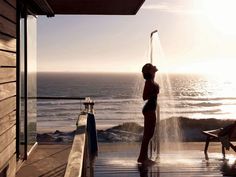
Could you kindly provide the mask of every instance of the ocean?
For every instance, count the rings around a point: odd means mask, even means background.
[[[141,74],[133,74],[95,73],[38,73],[38,96],[79,97],[89,97],[95,101],[95,116],[97,124],[97,129],[104,129],[113,127],[126,122],[135,122],[143,126],[142,108],[145,103],[142,99],[142,93],[144,82]],[[192,74],[164,74],[158,73],[156,80],[160,86],[160,93],[158,99],[161,112],[161,119],[166,119],[172,117],[185,117],[191,119],[208,119],[212,118],[219,119],[236,119],[236,81],[222,77]],[[37,117],[38,131],[73,130],[75,127],[75,123],[83,106],[80,100],[39,100],[37,102],[38,110]]]

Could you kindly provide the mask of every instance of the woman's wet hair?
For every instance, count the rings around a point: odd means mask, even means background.
[[[153,79],[153,75],[149,73],[143,73],[143,76],[145,80],[148,80]]]

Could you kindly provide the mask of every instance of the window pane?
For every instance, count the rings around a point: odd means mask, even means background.
[[[25,121],[25,78],[25,70],[24,66],[25,62],[25,39],[25,30],[24,26],[25,20],[26,19],[22,18],[20,20],[20,82],[20,97],[19,95],[20,101],[19,115],[20,117],[20,127],[19,125],[20,132],[19,139],[20,137],[19,144],[20,142],[19,151],[19,157],[22,158],[24,157],[25,149],[25,127],[24,129]]]
[[[32,16],[33,15],[28,15],[27,18],[27,72],[28,70],[27,77],[27,94],[28,98],[27,103],[28,113],[27,111],[28,123],[28,151],[29,151],[31,147],[36,141],[36,134],[37,136],[36,127],[37,107],[37,101],[36,99],[32,99],[32,97],[37,97],[37,67],[36,62],[37,56],[36,52],[37,48],[36,42],[37,43],[36,37],[37,33],[36,24],[36,17]]]

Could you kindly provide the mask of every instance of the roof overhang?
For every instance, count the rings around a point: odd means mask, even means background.
[[[63,15],[135,15],[138,11],[144,2],[146,0],[31,0],[32,3],[33,1],[34,7],[34,12],[38,15],[48,15],[46,16]]]

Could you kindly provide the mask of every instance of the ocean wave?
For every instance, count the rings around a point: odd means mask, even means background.
[[[192,101],[190,100],[195,101],[218,101],[223,100],[221,101],[226,100],[235,100],[236,102],[236,97],[180,97],[176,100],[186,100],[184,101],[188,100],[187,101],[189,100]]]
[[[67,112],[74,113],[78,113],[83,109],[81,108],[80,110],[80,108],[64,107],[38,107],[38,112],[49,113],[55,112],[56,113],[62,112],[66,113]]]
[[[61,117],[57,116],[53,117],[42,116],[44,117],[40,117],[40,118],[36,120],[39,122],[56,122],[54,121],[61,122],[69,122],[73,121],[75,123],[78,117],[74,116],[75,117]]]
[[[188,114],[203,113],[212,113],[210,114],[215,113],[221,112],[221,109],[214,109],[212,110],[183,110],[185,111],[176,110],[172,111],[174,110],[170,111],[162,111],[161,109],[161,114],[176,114],[174,113],[181,114]]]
[[[64,121],[64,119],[67,120],[71,118],[69,117],[78,117],[79,113],[80,112],[75,113],[77,112],[72,113],[74,112],[70,113],[72,112],[64,113],[66,112],[62,113],[57,113],[59,112],[55,113],[51,113],[47,112],[48,113],[42,112],[44,113],[37,113],[37,117],[40,118],[44,118],[49,117],[51,120],[53,117],[54,121],[56,117],[57,119],[57,117],[61,119],[63,118]]]
[[[134,98],[115,99],[109,98],[111,99],[93,99],[92,97],[92,99],[95,103],[96,104],[112,104],[119,103],[117,104],[123,103],[121,104],[126,103],[138,103],[142,102],[142,99]],[[81,101],[71,101],[65,100],[61,101],[63,100],[48,101],[42,100],[44,101],[37,101],[37,105],[39,106],[56,105],[83,105],[83,100]]]
[[[131,103],[138,102],[142,102],[142,99],[140,98],[128,98],[124,99],[101,99],[95,100],[97,99],[94,100],[96,104],[97,103]]]
[[[49,106],[62,105],[83,105],[83,102],[81,101],[82,102],[78,101],[68,101],[70,102],[66,101],[47,101],[39,102],[38,100],[37,105],[40,106],[47,106],[51,105]]]
[[[185,103],[186,105],[196,107],[214,107],[224,105],[222,103],[218,103],[206,102],[201,102],[199,103]]]
[[[207,97],[181,96],[172,97],[170,96],[159,96],[159,98],[158,100],[162,102],[166,102],[173,101],[173,102],[178,101],[182,101],[180,100],[187,101],[211,101],[230,100],[235,100],[236,102],[236,97]],[[122,98],[116,97],[102,98],[101,100],[101,97],[90,97],[91,99],[95,101],[95,103],[126,103],[124,102],[130,103],[139,102],[143,102],[142,98],[136,98],[138,97],[133,98],[129,98],[125,97]],[[77,100],[79,101],[73,100],[54,100],[56,101],[48,100],[37,100],[37,104],[40,105],[55,105],[53,104],[60,105],[64,105],[79,104],[83,104],[83,100]],[[98,98],[100,99],[95,99]]]

